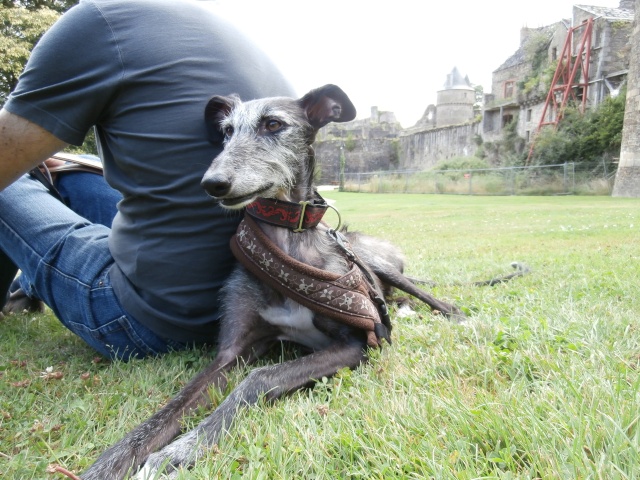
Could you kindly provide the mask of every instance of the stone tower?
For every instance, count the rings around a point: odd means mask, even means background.
[[[640,197],[640,24],[639,20],[640,10],[640,0],[636,0],[633,30],[631,36],[631,45],[629,71],[627,77],[627,94],[619,166],[616,174],[615,183],[612,195],[618,197]]]
[[[437,108],[436,127],[441,127],[451,125],[459,125],[471,121],[474,117],[475,91],[467,78],[462,76],[455,66],[448,76],[444,85],[444,89],[437,92]]]

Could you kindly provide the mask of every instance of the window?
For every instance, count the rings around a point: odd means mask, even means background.
[[[530,122],[532,118],[532,109],[529,109],[527,110],[526,119],[529,123]]]
[[[506,81],[504,85],[504,97],[507,98],[513,97],[514,93],[515,85],[515,81]]]

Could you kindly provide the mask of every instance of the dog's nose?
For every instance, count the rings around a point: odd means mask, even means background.
[[[213,197],[222,197],[228,194],[231,188],[231,184],[230,179],[225,176],[221,175],[213,175],[211,176],[205,176],[202,181],[201,184],[207,193]]]

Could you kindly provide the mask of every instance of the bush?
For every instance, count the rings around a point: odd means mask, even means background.
[[[622,131],[626,97],[624,93],[614,98],[609,97],[596,108],[583,114],[574,106],[567,107],[556,131],[549,128],[541,131],[536,138],[531,163],[535,165],[544,165],[568,162],[594,162],[600,159],[618,155],[621,147]]]
[[[443,171],[448,170],[458,170],[479,169],[490,168],[488,162],[483,159],[472,156],[470,157],[457,157],[439,162],[434,168],[434,170],[439,170]]]

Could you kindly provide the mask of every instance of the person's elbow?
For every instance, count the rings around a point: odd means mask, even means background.
[[[5,188],[22,175],[41,163],[55,153],[65,148],[67,144],[40,126],[18,115],[4,109],[0,111],[0,191]]]

